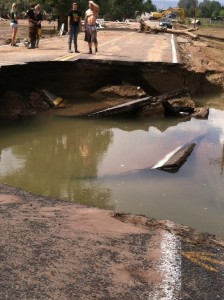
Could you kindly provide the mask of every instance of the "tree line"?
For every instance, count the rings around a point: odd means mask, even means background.
[[[178,5],[178,7],[184,8],[186,13],[187,18],[188,17],[195,17],[195,13],[198,18],[216,18],[221,17],[219,18],[224,18],[224,7],[219,1],[213,0],[203,0],[203,1],[199,3],[198,0],[179,0]]]
[[[151,0],[96,0],[96,2],[100,7],[100,18],[104,18],[105,20],[120,21],[127,19],[133,19],[145,12],[149,13],[153,11],[157,11],[157,7],[153,4]],[[194,17],[196,12],[197,17],[205,18],[218,17],[224,17],[224,6],[221,5],[221,3],[215,0],[204,0],[200,3],[198,3],[198,0],[179,0],[178,7],[184,8],[187,17]],[[62,0],[40,0],[33,4],[40,4],[47,15],[49,20],[58,20],[59,27],[63,23],[67,24],[66,20],[68,11],[70,10],[74,1]],[[32,2],[29,0],[0,0],[0,13],[2,17],[6,17],[11,8],[12,3],[17,2],[18,12],[26,12],[29,8]],[[83,18],[85,10],[88,8],[88,0],[79,0],[77,1],[79,9],[83,12]]]
[[[117,20],[121,21],[124,19],[132,19],[141,14],[145,12],[156,11],[156,6],[152,4],[152,0],[96,0],[96,2],[100,7],[100,17],[106,20]],[[42,6],[42,7],[45,12],[50,15],[52,19],[58,19],[60,24],[66,20],[67,15],[68,11],[72,8],[72,3],[75,1],[61,0],[41,0],[37,2]],[[3,18],[11,8],[12,3],[16,2],[19,11],[24,12],[28,10],[32,2],[28,0],[0,0],[0,12]],[[83,13],[84,18],[84,13],[88,8],[88,0],[77,0],[78,7]]]

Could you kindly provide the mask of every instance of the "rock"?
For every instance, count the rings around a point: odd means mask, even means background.
[[[119,86],[110,86],[104,87],[100,89],[91,95],[92,96],[99,99],[112,98],[120,98],[137,99],[142,98],[147,96],[147,95],[142,88],[138,86],[126,85],[123,85]]]
[[[163,116],[164,114],[164,108],[161,102],[156,102],[149,105],[145,105],[147,106],[142,107],[138,114],[139,114],[140,117],[152,117]]]
[[[177,107],[190,107],[195,108],[195,102],[191,99],[187,97],[183,97],[181,98],[169,100],[169,102],[172,106]]]
[[[200,118],[207,119],[209,114],[209,109],[206,107],[198,107],[194,109],[194,113],[190,116],[197,118]]]

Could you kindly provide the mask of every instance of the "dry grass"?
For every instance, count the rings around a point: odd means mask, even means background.
[[[0,46],[5,44],[7,40],[11,38],[11,32],[10,21],[8,20],[4,21],[0,21]],[[52,36],[58,33],[56,31],[57,27],[57,23],[56,22],[52,22],[50,23],[47,21],[43,21],[42,24],[42,32],[44,37]],[[17,39],[21,39],[28,38],[28,21],[26,20],[19,20],[19,26],[17,34]]]

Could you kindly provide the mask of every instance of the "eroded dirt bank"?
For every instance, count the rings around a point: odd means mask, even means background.
[[[151,63],[107,61],[103,60],[80,60],[72,62],[49,62],[29,63],[25,65],[6,66],[1,68],[0,77],[0,115],[3,117],[16,117],[34,111],[42,110],[47,108],[38,97],[34,96],[35,91],[44,89],[75,104],[81,101],[89,102],[89,108],[92,104],[91,94],[102,87],[110,85],[123,85],[127,84],[141,87],[148,95],[154,96],[180,89],[189,89],[193,95],[223,92],[223,72],[212,70],[201,71],[189,70],[185,64]],[[16,74],[20,74],[17,79],[11,87],[11,80]]]
[[[224,62],[223,53],[224,49],[223,32],[222,28],[210,29],[203,30],[203,27],[193,33],[198,36],[196,40],[191,39],[181,35],[175,35],[177,49],[180,53],[180,59],[178,64],[145,62],[139,63],[133,62],[102,60],[94,60],[62,61],[34,62],[21,65],[2,66],[0,72],[0,115],[8,117],[20,115],[21,111],[25,110],[28,114],[34,110],[43,109],[47,108],[32,93],[37,89],[45,89],[60,97],[74,101],[82,100],[100,88],[106,85],[120,85],[127,84],[139,86],[149,95],[157,95],[178,89],[187,88],[194,94],[200,95],[204,94],[224,92]],[[105,28],[102,32],[101,39],[105,38],[109,39],[116,34],[119,38],[119,32],[137,31],[137,34],[144,37],[145,33],[139,33],[140,25],[138,22],[114,22],[105,24]],[[12,86],[11,79],[16,77]],[[160,36],[165,33],[159,33]]]

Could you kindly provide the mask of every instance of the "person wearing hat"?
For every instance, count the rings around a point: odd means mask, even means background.
[[[98,51],[97,30],[96,25],[97,19],[99,12],[99,6],[95,3],[93,1],[89,1],[89,9],[86,11],[85,16],[85,41],[88,42],[89,48],[89,54],[92,54],[92,45],[94,42],[95,50],[96,54]]]
[[[72,41],[74,38],[74,49],[76,53],[80,53],[78,50],[77,40],[79,31],[81,30],[81,19],[82,13],[79,9],[78,11],[78,6],[76,2],[74,2],[71,11],[69,11],[68,16],[68,32],[69,36],[68,43],[68,52],[71,53],[73,52],[71,48],[72,46]]]

